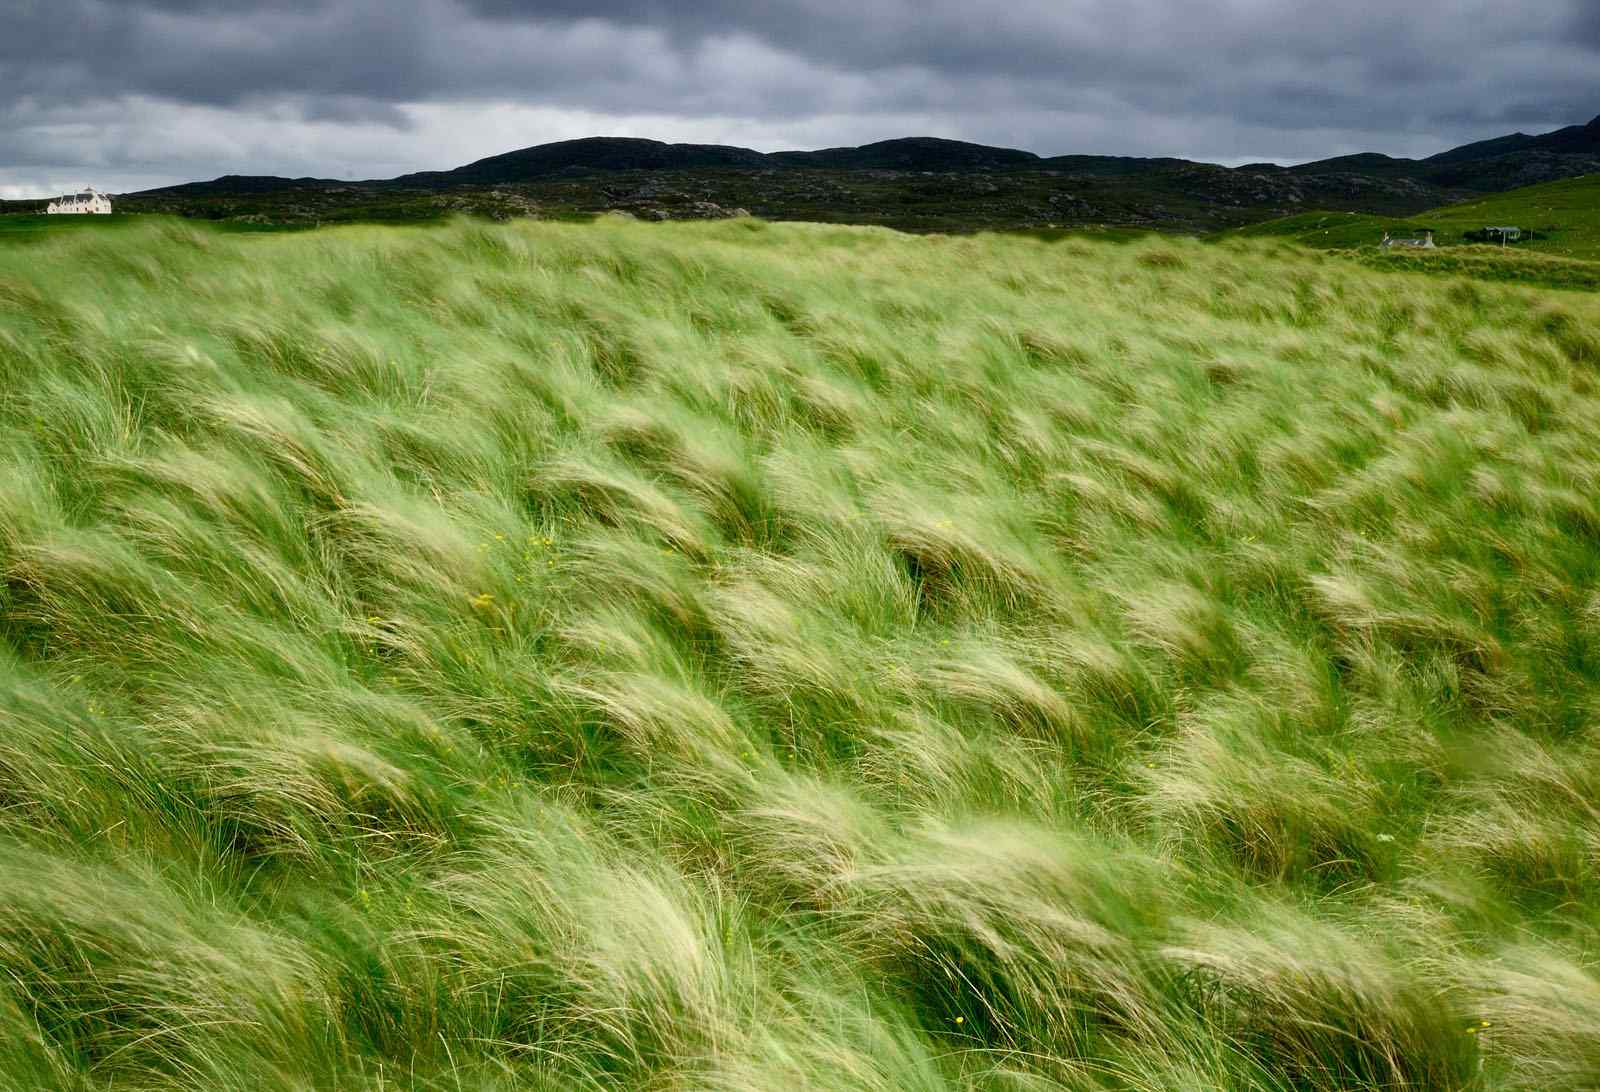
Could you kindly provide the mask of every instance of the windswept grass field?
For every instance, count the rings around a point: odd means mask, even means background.
[[[170,223],[173,218],[115,212],[111,215],[34,215],[10,213],[0,215],[0,246],[53,239],[64,234],[79,233],[96,236],[154,223]],[[203,227],[214,234],[285,232],[313,230],[310,224],[261,224],[243,221],[204,222]]]
[[[1595,1089],[1600,1065],[1600,297],[1376,272],[1279,243],[918,238],[877,230],[739,222],[650,226],[605,221],[238,237],[161,223],[0,245],[0,1088],[80,1090],[1105,1090]]]

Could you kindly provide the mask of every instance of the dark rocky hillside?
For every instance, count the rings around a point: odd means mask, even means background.
[[[411,174],[393,180],[393,185],[432,188],[469,184],[490,185],[521,182],[558,175],[627,170],[680,170],[770,167],[770,157],[748,149],[727,146],[675,144],[632,138],[587,138],[527,148],[494,156],[448,171]]]
[[[1408,178],[1425,185],[1489,193],[1600,171],[1600,116],[1585,125],[1572,126],[1538,136],[1519,133],[1461,146],[1422,160],[1399,159],[1373,154],[1349,156],[1300,165],[1290,169],[1297,174],[1323,174],[1335,171]]]
[[[334,180],[305,177],[294,179],[272,176],[253,176],[227,175],[208,181],[200,181],[178,185],[154,192],[171,195],[205,196],[212,195],[253,195],[276,194],[292,191],[318,190],[341,187],[349,187],[351,183]]]
[[[768,156],[770,160],[786,166],[826,170],[856,170],[863,169],[943,172],[969,170],[1033,169],[1041,164],[1040,157],[1030,152],[934,138],[921,137],[885,141],[854,148],[837,148],[808,152],[781,152]]]
[[[1446,164],[1490,160],[1519,152],[1542,152],[1560,154],[1600,155],[1600,115],[1585,125],[1568,127],[1540,136],[1531,136],[1521,133],[1466,145],[1430,157],[1423,162],[1434,164]]]
[[[519,149],[449,170],[362,182],[234,176],[120,196],[119,210],[263,223],[310,223],[349,220],[419,220],[461,212],[497,218],[528,215],[562,217],[621,211],[644,219],[715,218],[748,213],[765,218],[875,224],[915,231],[1038,229],[1097,226],[1203,231],[1237,227],[1314,208],[1402,216],[1541,182],[1600,172],[1599,119],[1535,137],[1520,133],[1471,144],[1419,161],[1366,152],[1286,167],[1264,163],[1231,168],[1179,159],[1074,155],[1043,158],[1028,151],[924,137],[816,151],[765,153],[731,146],[670,144],[640,139],[590,138]],[[0,203],[0,211],[39,211],[43,203]]]

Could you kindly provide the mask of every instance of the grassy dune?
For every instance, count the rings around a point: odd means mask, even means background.
[[[1081,1090],[1588,1089],[1600,1071],[1600,298],[1379,273],[1272,242],[1050,242],[747,223],[648,226],[604,222],[232,237],[159,223],[0,247],[0,1088],[78,1090]]]
[[[0,246],[13,246],[20,243],[50,240],[65,234],[81,233],[86,235],[97,236],[154,223],[170,222],[174,218],[115,212],[111,215],[58,215],[0,214]],[[204,228],[215,234],[282,232],[311,230],[313,225],[259,224],[242,221],[201,222]]]

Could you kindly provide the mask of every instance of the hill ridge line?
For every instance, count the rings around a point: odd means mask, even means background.
[[[653,138],[598,136],[551,142],[499,153],[448,170],[412,172],[385,179],[348,180],[237,174],[139,191],[132,195],[214,192],[258,193],[302,187],[389,186],[431,189],[462,185],[509,184],[561,176],[644,170],[874,170],[943,173],[982,173],[1018,169],[1134,172],[1188,166],[1238,172],[1363,173],[1368,170],[1449,176],[1426,180],[1458,185],[1470,166],[1530,154],[1600,158],[1600,118],[1535,136],[1520,133],[1474,142],[1421,159],[1398,158],[1375,152],[1354,153],[1286,166],[1265,162],[1231,166],[1177,157],[1070,154],[1043,156],[1027,150],[928,136],[900,137],[854,146],[768,152],[732,145],[664,142]]]

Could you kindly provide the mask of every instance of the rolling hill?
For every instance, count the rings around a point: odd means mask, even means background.
[[[1521,133],[1466,145],[1430,157],[1424,162],[1436,164],[1450,164],[1497,159],[1504,155],[1519,152],[1538,151],[1556,154],[1600,154],[1600,116],[1585,125],[1574,125],[1541,135],[1533,136]]]
[[[1401,159],[1375,154],[1355,155],[1297,165],[1289,170],[1303,176],[1341,171],[1406,178],[1440,188],[1494,192],[1580,174],[1600,172],[1600,115],[1585,125],[1575,125],[1534,137],[1520,133],[1461,146],[1421,160]]]
[[[712,145],[670,144],[652,140],[621,138],[587,138],[538,146],[496,155],[449,171],[412,174],[392,179],[389,184],[402,187],[440,188],[461,185],[492,185],[528,181],[561,174],[624,171],[688,171],[704,169],[757,169],[773,165],[769,157],[749,149]]]
[[[1514,251],[1600,261],[1600,173],[1532,186],[1429,210],[1410,217],[1386,217],[1344,212],[1314,211],[1244,227],[1231,233],[1243,236],[1272,236],[1292,238],[1310,245],[1332,249],[1375,245],[1386,230],[1399,234],[1418,234],[1431,230],[1440,246],[1454,246],[1467,243],[1466,234],[1491,226],[1516,226],[1536,233],[1535,237],[1513,244]]]
[[[271,223],[432,219],[460,211],[498,218],[528,215],[568,217],[620,210],[646,219],[715,219],[743,210],[763,218],[876,224],[914,231],[1028,230],[1093,225],[1205,233],[1317,208],[1401,217],[1529,184],[1600,171],[1600,119],[1539,136],[1518,134],[1457,148],[1426,160],[1398,159],[1373,153],[1349,155],[1286,167],[1260,163],[1234,168],[1179,159],[1076,155],[1044,158],[1027,151],[927,137],[883,141],[858,147],[767,153],[732,146],[676,144],[641,139],[591,138],[522,148],[447,170],[363,182],[231,176],[121,196],[117,206],[125,211]],[[0,212],[39,212],[39,202],[0,203]]]
[[[561,175],[632,171],[760,170],[786,167],[826,171],[897,171],[955,173],[1018,170],[1060,170],[1086,174],[1140,175],[1201,165],[1183,159],[1069,155],[1045,158],[1028,151],[929,137],[902,138],[853,147],[767,153],[732,146],[675,144],[643,139],[596,137],[540,145],[496,155],[450,170],[418,173],[363,184],[426,188],[520,183]],[[1401,177],[1440,187],[1498,188],[1500,180],[1537,162],[1538,168],[1574,174],[1591,159],[1600,170],[1600,118],[1539,136],[1517,134],[1462,146],[1423,160],[1401,159],[1370,152],[1309,162],[1287,168],[1257,163],[1237,169],[1247,172],[1283,172],[1300,178],[1345,174]],[[229,176],[205,184],[214,192],[255,193],[270,187],[287,188],[344,184],[312,179],[280,179]],[[170,187],[149,193],[170,193],[182,187]],[[1569,156],[1574,163],[1549,163]]]
[[[1458,233],[1492,225],[1512,225],[1534,229],[1544,236],[1517,245],[1519,249],[1600,260],[1600,172],[1585,176],[1528,187],[1434,210],[1424,215],[1426,219],[1437,221],[1447,233]]]
[[[837,148],[808,152],[781,152],[770,155],[769,160],[785,166],[827,170],[876,170],[954,172],[1036,168],[1041,165],[1041,157],[1031,152],[935,138],[922,137],[890,140],[857,147]]]

